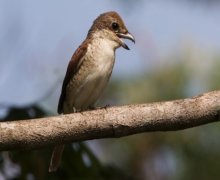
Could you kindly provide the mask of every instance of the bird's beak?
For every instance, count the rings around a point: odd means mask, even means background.
[[[132,41],[134,43],[135,43],[135,39],[133,35],[132,35],[128,32],[125,34],[121,33],[117,33],[117,36],[120,38],[128,39]],[[129,50],[129,48],[121,39],[121,46],[126,49]]]

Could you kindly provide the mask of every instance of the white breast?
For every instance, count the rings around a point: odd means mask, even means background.
[[[111,70],[114,63],[115,56],[115,52],[113,46],[114,48],[114,42],[108,40],[102,39],[96,41],[94,41],[93,44],[89,45],[88,50],[89,54],[91,52],[92,55],[94,59],[94,62],[97,67],[96,66],[97,73],[101,75],[107,73],[108,73],[109,70]]]
[[[102,39],[97,39],[92,42],[88,47],[86,55],[88,55],[92,57],[92,67],[90,67],[90,71],[83,84],[81,84],[80,90],[76,97],[74,105],[77,109],[85,109],[89,107],[87,106],[93,106],[93,105],[101,95],[105,88],[111,75],[112,70],[114,65],[115,57],[115,50],[114,46],[115,46],[114,42],[108,40]]]

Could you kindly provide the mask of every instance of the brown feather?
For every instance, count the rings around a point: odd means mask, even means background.
[[[64,145],[59,145],[55,147],[53,151],[51,159],[49,168],[49,172],[53,172],[56,171],[59,166],[59,165],[61,161],[62,154],[64,149]]]
[[[77,49],[73,55],[68,65],[67,70],[63,83],[60,97],[59,99],[58,108],[57,110],[59,114],[64,113],[63,110],[63,104],[65,100],[66,94],[66,86],[67,86],[69,82],[78,70],[80,66],[79,63],[81,62],[81,58],[84,56],[87,51],[87,47],[89,42],[89,39],[86,39]]]
[[[93,24],[90,29],[88,33],[89,36],[92,33],[94,33],[94,31],[104,29],[110,29],[108,30],[113,31],[111,25],[112,22],[116,22],[118,23],[120,28],[119,31],[122,33],[127,33],[128,31],[122,19],[118,13],[114,11],[109,11],[111,12],[108,12],[101,14],[94,20]]]

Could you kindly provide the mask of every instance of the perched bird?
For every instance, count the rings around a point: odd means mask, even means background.
[[[115,60],[115,50],[121,46],[126,49],[129,50],[128,46],[123,42],[121,38],[128,39],[135,42],[134,38],[128,31],[123,21],[117,12],[110,11],[99,15],[88,32],[87,37],[74,53],[69,63],[66,74],[64,79],[61,93],[58,106],[58,113],[61,114],[61,113],[65,114],[77,112],[86,110],[94,106],[95,103],[100,96],[107,84],[111,75]],[[52,156],[50,164],[49,171],[50,172],[56,171],[60,163],[64,146],[63,144],[55,147]]]

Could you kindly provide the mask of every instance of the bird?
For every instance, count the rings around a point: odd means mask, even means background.
[[[63,83],[60,97],[57,110],[59,114],[66,114],[84,111],[94,107],[96,102],[104,90],[109,80],[112,73],[113,68],[115,61],[115,50],[120,47],[122,47],[128,50],[129,48],[122,39],[126,39],[130,40],[135,43],[135,39],[133,35],[128,31],[122,19],[118,13],[114,11],[110,11],[101,14],[94,20],[92,25],[88,32],[86,39],[82,43],[76,50],[69,62],[66,73]],[[49,167],[49,172],[53,172],[57,170],[60,164],[62,155],[64,148],[64,144],[59,144],[61,145],[56,145],[53,151]]]

